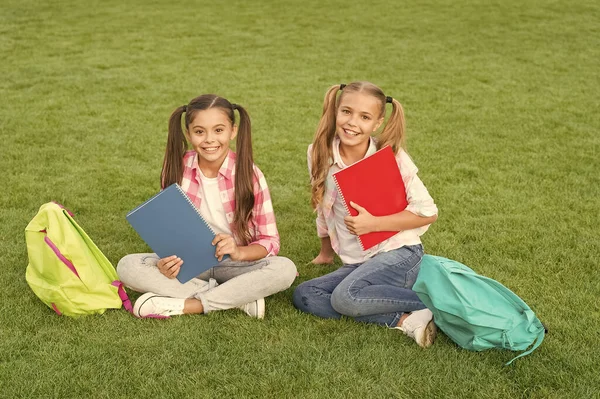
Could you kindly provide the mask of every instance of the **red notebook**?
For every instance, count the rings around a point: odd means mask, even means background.
[[[387,146],[375,153],[333,174],[333,178],[337,186],[339,193],[345,204],[346,209],[351,216],[355,216],[359,213],[349,205],[351,201],[364,208],[374,216],[385,216],[403,211],[407,206],[406,192],[403,180],[393,152],[391,146]],[[364,234],[358,237],[361,247],[366,250],[380,243],[398,233],[394,231],[383,231]]]

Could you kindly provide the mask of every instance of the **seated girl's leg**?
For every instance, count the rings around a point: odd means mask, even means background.
[[[156,266],[159,258],[155,253],[142,253],[140,254],[131,254],[124,257],[120,260],[117,266],[117,272],[121,281],[128,287],[138,292],[144,293],[149,292],[170,297],[183,299],[196,297],[200,293],[208,290],[215,286],[214,282],[210,283],[197,278],[194,278],[182,285],[177,279],[171,279],[163,275]]]
[[[297,286],[293,294],[293,302],[296,308],[304,312],[309,313],[324,318],[340,318],[341,314],[336,311],[331,305],[331,295],[335,288],[351,273],[356,269],[357,265],[345,265],[333,272],[317,278],[304,282]]]
[[[196,297],[201,300],[204,308],[204,313],[238,307],[284,290],[290,287],[296,276],[296,268],[293,262],[285,257],[273,256],[250,262],[238,262],[228,259],[223,261],[217,266],[198,276],[200,279],[207,280],[213,277],[220,285],[208,291],[199,293]]]
[[[395,326],[403,313],[424,309],[425,305],[420,300],[415,292],[411,289],[417,278],[423,253],[422,245],[414,245],[379,254],[369,259],[359,266],[336,287],[331,296],[331,306],[338,312],[344,315],[355,318],[357,321],[370,322],[391,326]]]

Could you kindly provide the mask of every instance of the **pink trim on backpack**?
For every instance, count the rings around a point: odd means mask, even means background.
[[[51,306],[54,311],[60,316],[63,314],[60,312],[55,304],[56,303],[51,303]]]
[[[133,308],[121,281],[115,280],[110,284],[118,288],[118,293],[124,307],[129,313],[133,314]],[[154,314],[150,314],[142,318],[153,318],[160,319],[169,318],[169,316],[158,315]]]
[[[64,210],[68,212],[68,214],[72,217],[74,217],[74,215],[71,211],[66,208],[61,204],[55,201],[52,201],[53,203],[57,205]]]
[[[78,273],[75,267],[72,262],[65,257],[56,246],[48,237],[49,236],[44,236],[44,240],[46,243],[53,251],[60,260],[79,278],[80,278]]]
[[[133,308],[131,304],[131,302],[126,293],[123,286],[122,282],[118,280],[115,280],[110,284],[117,287],[118,289],[118,294],[122,302],[124,307],[128,312],[133,314]]]

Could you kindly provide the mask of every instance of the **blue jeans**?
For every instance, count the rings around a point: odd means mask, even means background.
[[[390,326],[395,326],[403,313],[422,309],[426,307],[411,288],[417,279],[424,248],[420,245],[406,246],[391,251],[378,254],[363,263],[344,265],[336,271],[300,284],[293,293],[293,303],[299,310],[325,318],[339,318],[343,315],[353,318],[357,321]]]

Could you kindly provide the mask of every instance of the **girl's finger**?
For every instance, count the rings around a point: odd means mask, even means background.
[[[178,266],[174,266],[170,268],[168,272],[169,276],[169,278],[175,278],[175,276],[179,273],[180,267]]]
[[[218,233],[214,238],[212,242],[212,245],[215,245],[221,241],[226,239],[231,236],[222,233]]]
[[[227,252],[228,254],[229,246],[227,245],[223,245],[222,247],[218,248],[217,252],[216,250],[217,257],[225,255]]]

